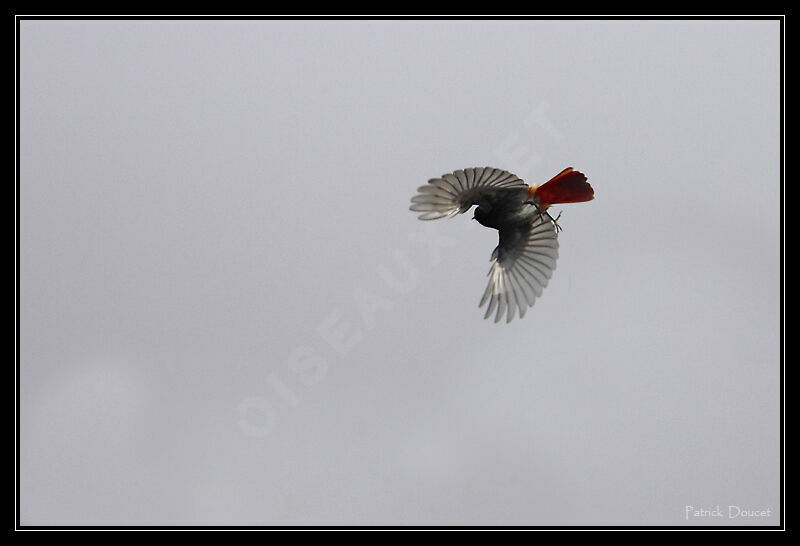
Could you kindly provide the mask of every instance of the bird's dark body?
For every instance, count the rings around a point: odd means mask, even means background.
[[[515,188],[511,189],[498,189],[481,196],[473,216],[481,225],[502,231],[511,230],[519,230],[528,231],[531,219],[539,213],[536,208],[528,199],[529,195],[527,188]]]

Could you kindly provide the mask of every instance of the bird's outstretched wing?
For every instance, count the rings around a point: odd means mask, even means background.
[[[537,215],[530,224],[499,230],[499,244],[491,256],[494,262],[489,272],[489,283],[479,305],[480,308],[488,301],[488,307],[484,318],[488,318],[496,311],[494,322],[498,322],[506,314],[506,322],[510,322],[518,310],[521,319],[528,308],[534,305],[535,299],[541,295],[555,268],[558,255],[558,241],[555,227],[550,219],[543,215]]]
[[[487,193],[491,193],[501,189],[526,188],[527,184],[515,175],[503,170],[486,167],[460,170],[429,180],[428,184],[418,188],[419,193],[411,199],[412,203],[410,210],[420,212],[419,219],[424,220],[431,220],[445,217],[449,217],[465,212],[474,204],[478,204]]]

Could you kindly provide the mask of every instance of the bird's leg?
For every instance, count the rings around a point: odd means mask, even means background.
[[[549,212],[545,211],[545,213],[555,226],[556,230],[557,233],[561,231],[563,229],[558,223],[558,221],[563,211],[560,211],[557,217],[553,218],[549,213]]]
[[[559,219],[563,211],[559,212],[558,216],[554,219],[547,210],[543,210],[538,207],[534,202],[528,200],[528,203],[533,204],[534,207],[536,207],[537,212],[540,216],[546,216],[553,224],[555,228],[557,233],[563,229],[558,223],[558,219]]]

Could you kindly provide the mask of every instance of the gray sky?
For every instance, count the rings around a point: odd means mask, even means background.
[[[20,195],[21,515],[23,524],[702,524],[778,524],[779,503],[779,27],[777,21],[274,22],[26,21],[20,27]],[[597,194],[594,202],[563,206],[560,257],[550,285],[524,319],[495,326],[477,309],[498,235],[464,216],[424,224],[407,208],[417,186],[455,169],[486,165],[509,170],[531,183],[542,183],[569,165],[586,173]],[[771,515],[730,517],[729,505]],[[687,509],[720,509],[723,516],[696,516]]]

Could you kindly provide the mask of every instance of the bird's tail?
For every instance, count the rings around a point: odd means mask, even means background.
[[[529,190],[530,197],[534,197],[540,209],[545,210],[552,204],[585,202],[594,199],[594,191],[587,181],[586,176],[570,167],[566,169],[541,186],[532,186]]]

